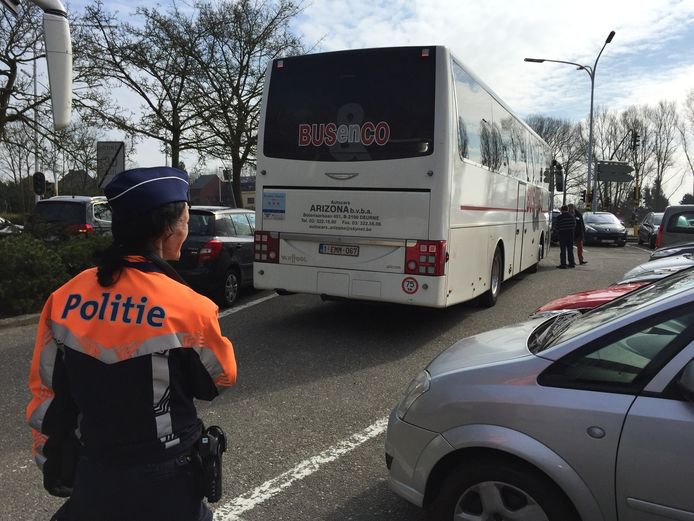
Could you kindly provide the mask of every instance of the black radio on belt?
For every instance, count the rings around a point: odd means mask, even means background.
[[[227,448],[226,435],[220,426],[209,426],[203,433],[198,443],[198,454],[201,460],[202,468],[202,482],[203,494],[210,503],[219,501],[222,495],[222,456]]]

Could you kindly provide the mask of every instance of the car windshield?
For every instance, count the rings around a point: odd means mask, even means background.
[[[599,214],[588,214],[584,215],[584,222],[587,224],[621,224],[616,216],[610,213],[603,213]]]
[[[562,314],[554,319],[540,325],[531,337],[529,347],[532,352],[536,353],[574,337],[581,335],[606,323],[615,320],[650,304],[656,300],[660,300],[674,294],[694,287],[694,269],[686,269],[682,271],[660,280],[609,302],[584,314]]]
[[[80,202],[60,201],[62,202],[45,202],[37,204],[34,211],[35,215],[41,220],[47,222],[60,222],[68,224],[81,224],[85,222],[86,217],[84,204]]]
[[[654,214],[653,215],[653,224],[658,225],[661,223],[663,217],[663,213],[656,213]]]

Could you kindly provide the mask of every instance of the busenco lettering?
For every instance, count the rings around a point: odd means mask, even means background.
[[[388,123],[384,121],[375,124],[372,122],[368,121],[361,124],[342,124],[338,126],[336,123],[304,124],[299,124],[298,133],[298,142],[299,146],[320,146],[324,145],[331,146],[336,144],[357,143],[367,146],[375,144],[380,146],[384,146],[388,143],[391,131]]]
[[[115,322],[119,321],[128,324],[142,324],[143,318],[150,327],[162,327],[165,316],[165,310],[159,306],[147,307],[147,297],[141,296],[139,303],[134,303],[130,296],[123,300],[121,294],[116,294],[111,300],[111,292],[103,292],[100,300],[87,300],[83,302],[80,294],[69,294],[61,318],[65,320],[72,311],[78,312],[82,320],[91,320],[95,318]]]

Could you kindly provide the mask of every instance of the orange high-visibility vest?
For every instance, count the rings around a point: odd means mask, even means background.
[[[44,306],[38,328],[29,381],[32,399],[27,408],[26,418],[32,429],[34,439],[33,450],[38,465],[42,468],[51,455],[59,462],[62,447],[76,433],[85,450],[118,458],[134,455],[140,461],[155,460],[180,452],[197,441],[199,426],[193,402],[194,397],[209,400],[236,382],[236,364],[232,343],[221,334],[217,316],[218,308],[212,301],[169,277],[142,257],[128,257],[128,263],[113,286],[103,287],[98,284],[95,269],[85,270],[50,295]]]

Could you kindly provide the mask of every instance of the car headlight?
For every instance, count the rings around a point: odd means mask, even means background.
[[[597,231],[592,226],[588,225],[585,226],[586,232],[594,233]]]
[[[396,415],[402,420],[411,406],[420,396],[429,390],[431,377],[429,373],[425,370],[423,370],[411,381],[402,396],[396,410]]]

